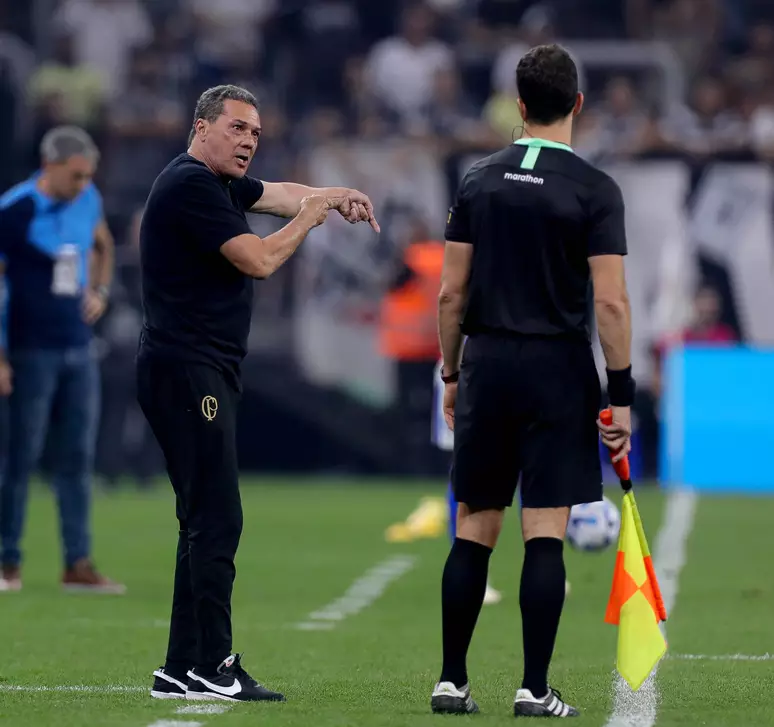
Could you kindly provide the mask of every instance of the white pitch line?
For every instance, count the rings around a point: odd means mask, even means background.
[[[201,727],[205,723],[185,720],[159,720],[148,725],[148,727]]]
[[[677,489],[669,491],[663,523],[657,536],[653,553],[654,566],[668,617],[674,607],[678,591],[680,573],[685,563],[687,541],[693,526],[697,496],[693,490]],[[604,727],[652,727],[656,723],[659,695],[655,680],[658,665],[639,690],[635,693],[617,673],[614,683],[614,700],[612,714]],[[661,624],[662,632],[666,634],[665,625]]]
[[[67,692],[104,694],[111,693],[132,693],[149,692],[149,687],[119,686],[109,686],[68,685],[48,686],[32,686],[0,684],[0,692]]]
[[[753,662],[774,660],[774,654],[766,653],[759,655],[737,654],[715,655],[685,654],[667,654],[666,658],[674,660],[687,660],[710,661],[751,661]]]
[[[203,705],[193,705],[177,708],[174,713],[181,715],[193,714],[202,715],[213,715],[226,713],[231,709],[231,705],[209,704]]]
[[[372,605],[383,593],[389,584],[413,568],[416,562],[415,556],[398,555],[386,559],[369,570],[354,582],[342,596],[324,607],[309,614],[306,619],[293,625],[297,630],[331,630],[338,623]]]

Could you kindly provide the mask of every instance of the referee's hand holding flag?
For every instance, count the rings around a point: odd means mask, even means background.
[[[611,451],[611,461],[615,464],[623,461],[631,450],[631,407],[618,407],[612,406],[601,413],[597,423],[603,444]]]

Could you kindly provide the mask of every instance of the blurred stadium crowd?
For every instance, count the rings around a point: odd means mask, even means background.
[[[386,470],[397,457],[384,449],[385,427],[403,428],[405,411],[390,413],[378,394],[359,392],[343,401],[309,383],[313,376],[290,373],[300,368],[292,323],[309,286],[325,285],[326,295],[355,290],[358,303],[345,314],[364,325],[378,318],[380,300],[401,277],[403,252],[409,242],[439,239],[461,158],[485,155],[520,135],[514,76],[518,59],[529,46],[555,39],[567,46],[578,62],[588,103],[576,129],[575,151],[597,163],[668,157],[699,164],[706,158],[774,163],[774,2],[765,0],[408,0],[139,0],[1,0],[0,5],[0,145],[2,186],[5,190],[38,167],[38,142],[50,127],[64,123],[81,125],[93,135],[103,154],[97,178],[109,222],[118,243],[117,270],[110,311],[97,331],[103,364],[103,409],[99,469],[108,482],[130,469],[143,481],[161,467],[134,401],[132,359],[141,322],[136,240],[143,203],[154,177],[172,156],[184,150],[194,102],[204,88],[226,81],[250,87],[262,101],[263,138],[251,173],[266,179],[320,183],[310,166],[321,147],[362,145],[379,150],[395,142],[430,153],[444,182],[438,208],[411,208],[412,196],[377,208],[385,233],[366,258],[354,264],[306,256],[319,268],[310,275],[303,253],[260,289],[256,304],[252,389],[263,418],[271,417],[278,445],[263,449],[263,460],[245,464],[280,469],[293,457],[301,468],[335,469],[337,459],[354,469]],[[711,335],[730,338],[744,335],[721,294],[705,287],[696,299],[700,315],[731,332]],[[432,360],[429,355],[406,393],[420,410],[418,436],[427,449]],[[408,472],[442,472],[444,461],[426,450],[406,459]],[[650,392],[659,398],[656,374]],[[377,179],[383,170],[368,170]]]

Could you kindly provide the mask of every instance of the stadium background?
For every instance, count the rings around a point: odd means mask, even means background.
[[[583,724],[638,725],[665,725],[774,726],[771,543],[774,482],[765,458],[773,450],[774,238],[772,233],[774,138],[774,4],[766,0],[431,0],[428,31],[420,8],[412,17],[414,45],[405,43],[399,3],[389,0],[0,0],[0,184],[4,190],[37,168],[39,139],[53,124],[78,123],[89,129],[104,152],[97,179],[118,246],[116,279],[108,314],[98,327],[96,344],[102,363],[103,399],[93,519],[97,562],[129,588],[125,598],[94,598],[59,593],[60,560],[54,500],[41,482],[34,489],[25,537],[24,591],[0,598],[0,720],[7,725],[255,724],[260,709],[171,719],[174,709],[147,698],[150,671],[163,659],[176,534],[174,503],[160,460],[134,399],[133,360],[140,324],[136,225],[155,174],[185,146],[194,100],[204,88],[222,81],[243,83],[261,96],[264,135],[251,173],[266,179],[359,186],[373,196],[382,236],[332,220],[313,232],[297,256],[258,288],[245,382],[240,446],[245,520],[235,592],[235,647],[246,650],[251,671],[290,697],[270,718],[286,725],[417,725],[434,723],[427,706],[440,652],[439,579],[447,548],[442,504],[448,458],[429,446],[432,358],[401,361],[381,353],[385,300],[414,279],[405,266],[410,243],[441,239],[449,198],[466,166],[519,134],[512,76],[519,56],[530,44],[556,38],[570,48],[581,68],[587,104],[573,140],[577,152],[611,171],[625,192],[630,253],[626,266],[634,318],[634,369],[640,385],[634,459],[639,504],[667,601],[669,652],[659,671],[657,687],[624,704],[623,722],[612,677],[616,632],[602,623],[615,555],[566,552],[570,592],[551,679],[584,709]],[[484,722],[505,723],[518,669],[518,526],[510,521],[492,561],[493,583],[504,592],[503,604],[484,609],[470,659]],[[729,490],[731,494],[675,495],[674,484]],[[412,526],[416,541],[388,542],[394,524]],[[419,321],[433,334],[435,313],[430,304]],[[277,221],[253,217],[256,233],[271,230]],[[606,474],[609,495],[620,502],[614,478]],[[729,338],[739,343],[705,348],[700,344]]]
[[[21,5],[7,0],[2,6],[0,98],[3,189],[36,168],[38,141],[48,128],[59,123],[81,123],[96,137],[104,154],[97,179],[118,245],[118,269],[110,310],[97,331],[103,364],[103,410],[98,460],[100,480],[109,484],[127,473],[144,481],[161,471],[158,455],[134,401],[132,362],[140,321],[136,229],[150,183],[169,158],[184,149],[194,99],[206,86],[225,81],[244,83],[261,96],[264,136],[251,172],[266,179],[360,186],[372,194],[383,229],[381,236],[333,222],[313,232],[301,251],[273,279],[259,283],[250,354],[245,366],[246,395],[239,455],[249,471],[441,475],[447,464],[428,443],[430,367],[403,365],[380,350],[380,310],[391,287],[402,280],[404,251],[410,242],[442,239],[445,212],[458,179],[470,163],[511,140],[519,132],[513,80],[516,61],[529,45],[555,38],[567,45],[578,60],[588,101],[573,142],[578,153],[608,169],[624,188],[631,253],[627,267],[634,314],[634,369],[639,382],[637,468],[649,477],[657,476],[661,387],[656,356],[669,336],[691,325],[695,289],[706,280],[720,297],[719,316],[744,343],[774,342],[771,212],[774,138],[774,6],[762,0],[572,0],[436,0],[402,15],[398,4],[348,0],[218,0],[41,0]],[[265,232],[277,222],[255,217],[255,232]]]

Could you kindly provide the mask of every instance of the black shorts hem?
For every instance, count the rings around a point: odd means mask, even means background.
[[[576,486],[564,492],[544,492],[537,488],[531,492],[526,492],[522,502],[522,507],[530,509],[548,509],[566,507],[570,508],[576,505],[602,500],[603,487],[600,479],[593,484],[580,488]]]
[[[455,500],[459,503],[464,504],[475,511],[490,510],[503,510],[512,507],[514,502],[514,496],[508,500],[502,499],[480,498],[464,496],[458,496],[455,490]]]

